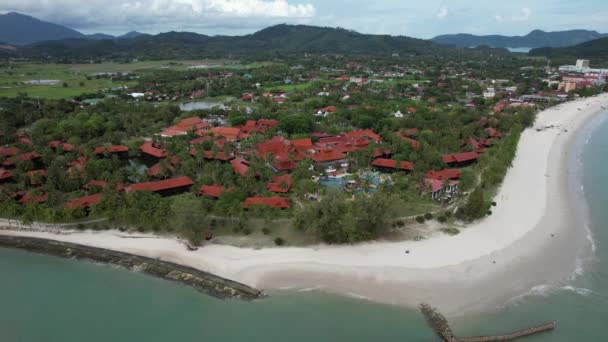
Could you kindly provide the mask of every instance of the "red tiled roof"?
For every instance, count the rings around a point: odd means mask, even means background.
[[[28,177],[32,182],[37,179],[36,183],[40,183],[40,178],[48,176],[47,175],[47,171],[45,170],[33,170],[35,171],[30,171],[26,173]]]
[[[62,150],[68,152],[70,152],[74,149],[74,145],[68,144],[69,143],[64,143],[60,141],[52,141],[47,144],[50,148],[55,149],[59,147],[61,147]]]
[[[252,197],[248,198],[244,201],[243,206],[245,209],[249,209],[253,205],[260,205],[267,206],[278,209],[286,209],[290,207],[291,203],[289,199],[276,196],[274,197],[265,197],[267,198],[259,197]]]
[[[83,186],[84,189],[90,189],[94,187],[98,187],[104,189],[107,187],[107,182],[99,180],[91,180],[91,181],[84,185]]]
[[[147,174],[150,176],[155,177],[159,175],[160,175],[163,170],[163,167],[160,161],[148,169]],[[180,161],[178,157],[177,156],[173,156],[165,165],[166,168],[165,171],[174,171],[174,166],[177,165]]]
[[[388,168],[397,169],[397,161],[395,160],[382,158],[378,158],[373,161],[371,165],[377,167]],[[414,169],[414,163],[407,161],[401,161],[399,165],[399,169],[409,171],[413,171]]]
[[[478,154],[475,152],[465,152],[461,153],[444,155],[442,157],[443,161],[448,164],[455,163],[459,163],[464,162],[473,161],[478,159]]]
[[[97,193],[99,194],[95,194],[76,199],[73,200],[66,203],[65,206],[66,208],[71,209],[79,207],[85,208],[89,208],[92,206],[97,204],[103,200],[103,193]]]
[[[425,178],[425,186],[426,184],[425,190],[433,193],[442,190],[444,187],[444,181],[440,180],[434,179]],[[448,182],[449,185],[454,185],[458,184],[458,181],[453,181],[453,180]]]
[[[266,187],[268,191],[276,193],[287,193],[291,189],[292,183],[292,179],[290,175],[282,175],[284,176],[279,176],[273,177],[270,183],[268,183]]]
[[[218,198],[221,196],[222,192],[227,191],[220,185],[202,185],[199,190],[199,195],[204,196],[212,197],[214,198]]]
[[[0,155],[2,155],[5,157],[10,157],[15,155],[20,152],[20,149],[15,147],[0,147]]]
[[[158,158],[163,158],[167,156],[167,151],[153,146],[152,142],[146,141],[139,149],[144,153],[151,156]]]
[[[498,131],[494,128],[492,127],[486,128],[486,132],[490,138],[502,138],[502,133]]]
[[[34,151],[26,153],[17,156],[17,158],[23,161],[32,160],[40,158],[41,156],[38,152]]]
[[[30,191],[24,194],[22,198],[18,200],[18,203],[22,204],[31,203],[45,203],[48,199],[48,194],[43,190],[33,190],[35,191]]]
[[[191,179],[185,176],[160,181],[139,183],[131,185],[124,190],[128,193],[132,191],[148,191],[157,192],[177,188],[191,186],[195,183]]]
[[[401,137],[402,140],[409,143],[411,147],[415,150],[421,149],[420,148],[421,145],[420,142],[408,137]]]
[[[425,178],[432,179],[440,180],[451,179],[456,179],[460,178],[461,174],[461,171],[457,169],[443,169],[445,170],[436,171],[432,171],[434,170],[429,171],[425,174]]]
[[[220,137],[218,136],[224,137],[229,140],[238,140],[240,135],[241,129],[233,127],[225,127],[222,126],[218,127],[212,127],[211,132],[215,135],[213,136]]]
[[[203,156],[205,159],[212,160],[228,161],[234,158],[234,155],[230,152],[227,156],[223,151],[219,151],[214,154],[214,152],[212,151],[204,150],[203,152]],[[192,157],[196,157],[197,156],[199,152],[196,148],[192,148],[189,153]]]
[[[182,120],[175,125],[167,128],[160,133],[161,136],[170,137],[180,135],[184,135],[191,131],[204,130],[208,129],[209,125],[208,123],[204,121],[199,117],[191,117]]]
[[[240,158],[236,158],[231,161],[231,165],[235,172],[243,177],[246,177],[248,173],[249,168],[249,164],[245,159],[238,157]]]
[[[102,154],[106,151],[109,153],[124,153],[129,151],[128,147],[123,145],[113,145],[109,146],[99,146],[94,149],[94,154],[97,155]]]
[[[339,160],[345,159],[346,157],[344,154],[337,152],[333,150],[320,150],[319,152],[312,155],[312,159],[316,162],[336,161]]]
[[[303,139],[297,139],[291,140],[291,143],[296,149],[301,150],[308,150],[313,148],[313,146],[312,142],[310,138],[305,138]]]
[[[8,179],[12,177],[12,172],[10,170],[0,169],[0,180],[4,180]]]
[[[81,172],[83,172],[86,164],[86,158],[82,156],[80,157],[79,157],[75,160],[68,163],[69,167],[67,172],[71,172],[75,170]]]

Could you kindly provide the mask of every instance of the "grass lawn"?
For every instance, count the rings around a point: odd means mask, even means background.
[[[158,69],[186,70],[190,67],[199,65],[216,66],[220,68],[239,70],[263,67],[272,63],[263,63],[241,64],[237,61],[211,60],[183,60],[181,61],[149,61],[126,63],[73,64],[12,63],[10,67],[0,67],[0,97],[15,97],[21,92],[25,92],[31,96],[57,99],[64,98],[70,98],[85,93],[97,92],[103,89],[114,88],[122,86],[131,86],[136,83],[132,81],[112,81],[108,79],[98,79],[86,80],[87,76],[98,73],[112,73],[119,72],[123,73],[137,71],[139,74]],[[23,83],[31,80],[58,80],[60,84],[52,85],[32,85]],[[69,85],[63,88],[63,82]]]

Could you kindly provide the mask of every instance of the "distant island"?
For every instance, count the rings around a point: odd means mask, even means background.
[[[562,47],[575,45],[608,36],[608,34],[602,34],[595,31],[585,30],[571,30],[565,31],[547,32],[540,30],[535,30],[524,36],[485,35],[481,36],[469,34],[450,34],[437,36],[431,39],[433,42],[461,47],[467,47],[488,46],[498,48],[529,48],[552,47]]]

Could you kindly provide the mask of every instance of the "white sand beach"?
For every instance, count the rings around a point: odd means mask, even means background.
[[[493,210],[493,215],[465,229],[456,237],[440,234],[422,241],[378,242],[349,246],[316,246],[305,248],[271,248],[258,250],[216,245],[206,246],[194,252],[188,251],[175,239],[148,236],[141,238],[123,238],[127,234],[114,231],[98,233],[79,232],[68,235],[6,231],[0,233],[34,236],[117,250],[189,265],[266,290],[315,288],[398,305],[416,305],[424,301],[438,306],[449,316],[504,304],[509,298],[525,292],[538,285],[566,282],[575,270],[577,253],[586,246],[584,227],[580,227],[574,217],[571,192],[567,181],[576,166],[568,162],[576,135],[588,120],[608,106],[608,93],[568,103],[540,112],[534,127],[523,132],[515,159],[496,198],[497,206]]]

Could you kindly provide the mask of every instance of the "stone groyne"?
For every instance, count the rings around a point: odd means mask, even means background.
[[[12,236],[0,234],[0,247],[8,247],[17,248],[33,252],[46,254],[68,258],[85,259],[124,267],[128,269],[140,271],[150,275],[184,284],[215,297],[223,299],[232,298],[247,300],[257,299],[265,296],[263,292],[252,287],[193,268],[173,263],[111,250],[39,238]]]

